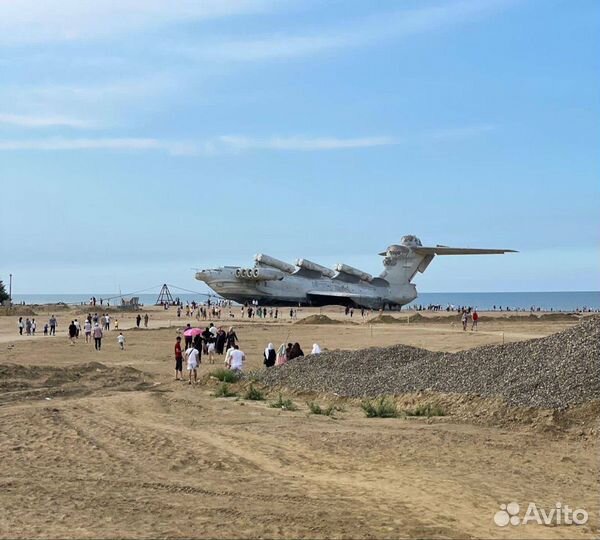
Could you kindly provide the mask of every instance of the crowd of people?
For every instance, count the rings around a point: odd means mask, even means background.
[[[364,307],[360,308],[360,314],[363,319],[370,317],[373,315],[373,309],[368,309]],[[354,314],[355,308],[350,306],[345,306],[344,310],[345,316],[352,318],[354,317]]]
[[[37,331],[37,323],[35,318],[23,317],[19,317],[17,324],[19,333],[19,335],[35,336]],[[43,324],[43,334],[46,336],[55,336],[58,324],[55,316],[53,315]]]
[[[227,369],[238,372],[242,372],[246,359],[246,354],[240,349],[239,340],[234,328],[230,326],[227,331],[222,327],[216,327],[212,322],[203,330],[199,328],[193,328],[189,322],[183,332],[183,346],[182,342],[182,336],[178,335],[174,346],[175,366],[175,380],[182,381],[187,380],[189,385],[197,383],[197,374],[203,355],[208,357],[208,363],[213,364],[217,358],[223,358],[223,364]],[[268,343],[263,353],[263,362],[266,368],[270,368],[283,365],[288,361],[305,355],[299,343],[282,343],[277,351],[272,343]],[[321,354],[321,348],[315,342],[310,354]],[[185,360],[188,376],[184,379],[183,370]]]
[[[82,324],[77,318],[73,319],[67,327],[66,332],[71,344],[74,345],[79,338],[83,335],[85,339],[85,343],[94,343],[95,350],[100,351],[102,347],[102,341],[106,332],[111,332],[111,324],[116,332],[119,328],[118,318],[113,320],[109,314],[88,313]],[[18,327],[19,335],[36,336],[37,324],[35,318],[24,317],[19,317],[17,325]],[[53,313],[43,325],[43,336],[56,336],[56,332],[58,328],[58,320]],[[117,342],[121,350],[125,350],[125,337],[121,331],[117,337]],[[138,315],[137,325],[140,326],[141,315]],[[148,316],[146,313],[145,320],[145,325],[148,326]]]

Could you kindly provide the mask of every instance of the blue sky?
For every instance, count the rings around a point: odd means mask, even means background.
[[[599,265],[600,75],[600,3],[595,0],[394,0],[365,1],[265,0],[120,0],[13,0],[0,5],[0,279],[14,273],[16,293],[105,292],[136,290],[165,282],[200,291],[205,286],[194,281],[192,268],[249,263],[257,251],[292,261],[301,256],[329,265],[345,262],[379,274],[381,262],[376,253],[406,234],[417,234],[425,244],[513,248],[521,253],[497,257],[440,257],[416,281],[420,291],[597,290]]]

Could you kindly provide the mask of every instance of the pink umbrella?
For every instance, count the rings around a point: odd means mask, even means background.
[[[202,333],[202,329],[200,328],[190,328],[186,330],[185,330],[183,334],[186,337],[193,337],[201,334]]]

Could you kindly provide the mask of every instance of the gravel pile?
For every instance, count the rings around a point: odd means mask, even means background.
[[[544,338],[495,346],[486,346],[456,353],[439,353],[402,345],[353,351],[331,351],[294,360],[281,367],[261,371],[256,374],[260,381],[270,386],[281,386],[300,391],[332,393],[348,397],[373,397],[383,395],[395,395],[419,391],[432,391],[502,397],[511,404],[547,408],[559,408],[600,398],[600,317],[589,317],[572,328]]]

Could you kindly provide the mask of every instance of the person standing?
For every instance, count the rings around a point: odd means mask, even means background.
[[[264,358],[264,365],[268,368],[272,367],[276,364],[277,354],[272,343],[269,343],[265,349],[263,354]]]
[[[242,371],[245,360],[245,354],[239,349],[238,345],[234,345],[230,353],[229,362],[229,366],[232,371]]]
[[[68,328],[68,335],[72,346],[73,344],[74,346],[77,330],[74,321],[71,321],[71,323]]]
[[[202,353],[207,355],[208,351],[208,346],[212,339],[212,334],[209,327],[206,327],[204,331],[203,331],[201,335],[203,342]]]
[[[191,329],[191,324],[187,322],[186,329],[184,332],[185,341],[185,345],[186,351],[192,344],[193,336],[189,332]]]
[[[471,331],[476,331],[477,329],[478,321],[479,317],[478,313],[476,309],[474,309],[472,313],[472,326]]]
[[[144,317],[144,327],[147,328],[148,328],[149,318],[149,316],[147,312]]]
[[[98,323],[95,323],[93,331],[94,342],[96,351],[100,351],[101,349],[101,344],[103,336],[103,331],[101,327]]]
[[[198,350],[193,345],[185,351],[185,355],[187,360],[187,370],[189,374],[189,384],[192,385],[192,374],[194,379],[194,384],[197,384],[197,370],[199,365],[200,359],[200,354]]]
[[[210,331],[209,333],[211,337],[208,338],[206,351],[209,357],[209,360],[210,364],[214,364],[214,361],[215,357],[214,357],[216,350],[216,339],[212,334]]]
[[[37,324],[36,326],[35,318],[32,318],[31,325],[31,333],[34,337],[35,335],[36,330]]]
[[[222,327],[219,327],[216,337],[215,344],[215,350],[218,355],[223,355],[226,342],[227,336],[226,332],[224,331]]]
[[[92,325],[89,319],[86,319],[84,325],[85,342],[87,343],[91,342],[92,326]]]
[[[137,328],[140,328],[140,326],[142,318],[140,314],[138,314],[136,318],[136,322]]]
[[[18,322],[19,335],[23,335],[24,324],[23,319],[22,317],[19,317]]]
[[[305,356],[299,344],[300,343],[294,343],[290,351],[289,356],[289,360]]]
[[[285,343],[282,343],[277,351],[277,356],[275,365],[278,366],[285,364],[287,360],[286,351],[286,347]]]
[[[76,338],[78,339],[79,337],[81,328],[80,325],[79,321],[76,319],[75,318],[74,322],[76,329]]]
[[[53,314],[49,320],[50,331],[49,329],[49,331],[50,335],[54,336],[56,335],[57,321],[57,320]]]
[[[462,316],[461,319],[463,328],[463,332],[467,330],[468,320],[468,315],[466,310],[463,310]]]
[[[239,340],[235,331],[233,327],[230,327],[227,333],[226,340],[226,349],[232,348]]]
[[[110,331],[110,325],[111,319],[109,314],[107,312],[105,315],[105,327],[106,331]]]
[[[174,349],[175,357],[175,380],[183,380],[182,368],[183,364],[183,357],[181,343],[181,337],[177,336],[175,345]]]
[[[125,346],[125,338],[121,331],[118,336],[117,340],[120,347],[120,350],[124,350]]]

